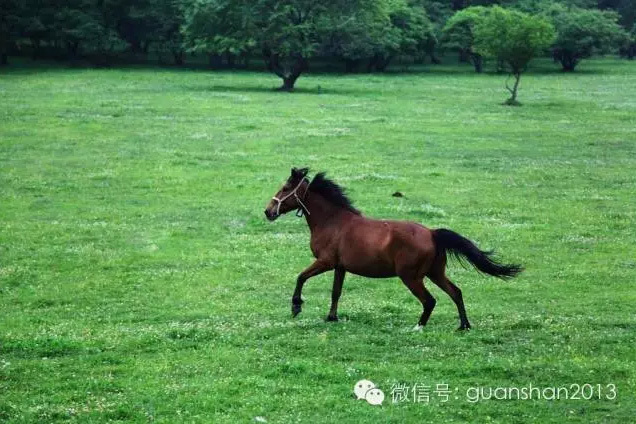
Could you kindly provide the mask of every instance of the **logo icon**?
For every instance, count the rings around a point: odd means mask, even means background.
[[[355,385],[353,390],[357,400],[364,399],[371,405],[381,405],[384,400],[385,396],[382,390],[376,387],[374,383],[368,380],[359,380]]]

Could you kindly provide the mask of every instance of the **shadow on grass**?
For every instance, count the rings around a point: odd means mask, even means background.
[[[330,95],[354,95],[369,94],[369,90],[354,90],[349,88],[339,87],[322,87],[320,84],[313,87],[300,86],[295,88],[292,92],[278,90],[278,86],[250,85],[221,85],[215,84],[211,85],[183,86],[185,90],[201,92],[254,93],[264,93],[268,94],[277,93],[284,95],[304,94],[319,95],[323,94]]]

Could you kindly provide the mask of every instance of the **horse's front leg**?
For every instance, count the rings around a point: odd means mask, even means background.
[[[330,310],[328,315],[326,319],[328,321],[338,321],[338,316],[337,312],[338,308],[338,303],[341,293],[346,271],[342,268],[337,267],[334,272],[334,276],[332,292],[332,298]]]
[[[301,297],[303,285],[309,278],[334,269],[334,265],[325,261],[317,260],[298,275],[295,290],[292,297],[292,317],[296,316],[301,312],[302,308],[301,306],[303,302]]]

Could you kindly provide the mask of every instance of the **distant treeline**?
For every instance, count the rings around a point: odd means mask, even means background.
[[[484,57],[473,48],[473,29],[491,6],[496,5],[541,17],[554,26],[557,35],[549,50],[565,70],[573,70],[580,59],[599,53],[617,52],[632,59],[636,54],[636,1],[632,0],[471,0],[166,0],[0,0],[0,52],[2,64],[7,64],[10,56],[30,56],[35,59],[87,61],[97,66],[105,66],[131,56],[157,58],[161,63],[183,65],[191,55],[206,56],[211,67],[242,67],[253,57],[263,58],[268,69],[281,77],[286,87],[291,88],[299,75],[307,69],[312,58],[320,57],[342,64],[342,69],[351,72],[364,71],[369,72],[384,71],[394,59],[416,63],[427,61],[437,63],[440,52],[452,50],[457,52],[462,60],[472,62],[479,73],[483,69]]]

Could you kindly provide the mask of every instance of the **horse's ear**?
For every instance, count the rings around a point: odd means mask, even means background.
[[[295,178],[301,178],[305,177],[308,173],[309,172],[309,168],[303,168],[299,169],[294,167],[294,168],[291,169],[291,176]]]

